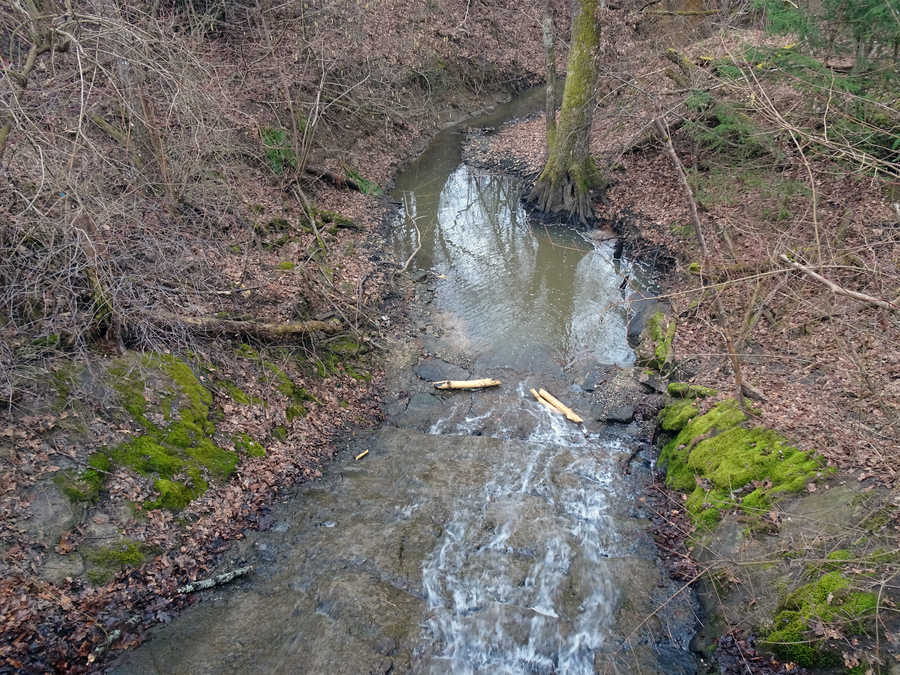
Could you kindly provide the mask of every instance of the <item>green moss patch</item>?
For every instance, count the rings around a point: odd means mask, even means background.
[[[75,471],[69,470],[60,472],[54,476],[54,482],[67,497],[74,502],[95,502],[106,481],[106,477],[111,468],[111,464],[107,456],[98,453],[90,457],[88,461],[89,468],[81,471]]]
[[[674,320],[668,317],[663,312],[659,311],[650,316],[642,333],[641,340],[637,353],[637,365],[650,368],[657,371],[662,372],[674,362],[673,342],[677,325]]]
[[[251,457],[262,457],[266,455],[266,451],[264,447],[255,441],[246,433],[242,433],[233,437],[235,448],[238,452],[242,452]]]
[[[275,365],[267,361],[263,361],[263,365],[274,377],[276,389],[291,401],[286,409],[286,416],[289,422],[296,418],[305,416],[307,412],[306,403],[311,402],[320,402],[304,388],[298,386],[288,377],[286,373]]]
[[[144,429],[145,433],[111,448],[105,448],[91,457],[92,466],[125,466],[143,476],[152,477],[159,496],[145,503],[147,509],[162,508],[178,511],[207,490],[209,478],[226,479],[232,474],[238,461],[238,453],[220,447],[211,439],[216,427],[211,419],[212,394],[196,377],[188,364],[170,355],[146,355],[141,358],[141,367],[149,375],[155,372],[166,375],[171,388],[162,394],[159,406],[165,421],[162,425],[155,424],[148,415],[149,406],[145,396],[145,385],[138,368],[122,361],[109,370],[114,388],[119,392],[123,406]],[[68,493],[82,491],[87,499],[94,499],[105,478],[104,474],[91,475],[91,471],[83,471],[75,481],[60,486]]]
[[[249,395],[233,383],[226,381],[220,381],[218,384],[227,392],[229,397],[236,403],[243,405],[250,405],[252,401]]]
[[[781,604],[775,618],[775,627],[762,642],[782,659],[795,662],[804,667],[827,667],[841,664],[840,653],[829,649],[825,643],[816,633],[822,634],[821,626],[830,627],[840,635],[858,635],[863,633],[875,614],[877,599],[874,593],[854,591],[851,587],[851,580],[838,572],[827,572],[813,582],[799,588],[788,596]],[[813,628],[813,624],[820,628],[816,632]]]
[[[153,552],[152,548],[140,542],[125,539],[109,547],[89,548],[82,551],[83,556],[88,565],[87,576],[94,583],[100,584],[108,581],[118,572],[124,569],[140,566]]]
[[[719,393],[714,389],[700,385],[695,385],[682,382],[670,382],[667,389],[669,395],[675,397],[691,399],[700,398],[705,398]]]
[[[734,400],[728,399],[720,403],[703,415],[690,414],[693,407],[687,400],[675,401],[662,411],[660,417],[666,430],[678,432],[677,436],[664,446],[660,454],[659,465],[666,470],[666,483],[671,488],[691,493],[685,505],[699,528],[713,527],[719,520],[723,509],[739,507],[748,515],[756,516],[767,511],[773,498],[779,494],[800,491],[825,468],[823,460],[814,454],[798,450],[772,430],[760,426],[748,427],[744,424],[747,419]]]
[[[689,420],[699,414],[699,410],[689,401],[684,400],[682,401],[675,401],[666,406],[659,414],[659,418],[660,424],[665,431],[677,431],[683,428]]]

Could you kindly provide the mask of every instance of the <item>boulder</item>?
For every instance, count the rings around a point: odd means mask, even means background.
[[[634,406],[627,404],[616,406],[607,411],[604,417],[606,422],[615,423],[628,424],[632,422],[634,418]]]

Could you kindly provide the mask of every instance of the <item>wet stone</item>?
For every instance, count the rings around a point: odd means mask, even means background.
[[[605,421],[615,423],[627,424],[633,421],[634,417],[634,407],[626,404],[611,408],[604,416]]]
[[[468,372],[464,369],[437,358],[426,358],[415,367],[414,372],[421,379],[430,382],[455,379],[468,379]]]
[[[587,392],[592,392],[605,383],[609,381],[617,367],[613,365],[600,365],[593,368],[586,374],[582,380],[581,388]]]

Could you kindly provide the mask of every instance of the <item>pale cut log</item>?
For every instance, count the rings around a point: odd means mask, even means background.
[[[358,461],[368,455],[369,451],[368,448],[357,455],[355,456],[355,460]]]
[[[492,387],[501,385],[501,381],[489,378],[471,380],[449,380],[437,381],[433,383],[435,388],[443,390],[472,389],[476,389]]]
[[[566,418],[575,423],[582,423],[583,419],[570,408],[557,399],[543,388],[539,389],[539,394],[551,404],[566,416]]]
[[[545,399],[533,388],[531,388],[530,391],[537,401],[541,404],[551,412],[557,414],[563,414],[561,410],[559,410],[553,406],[550,402]]]

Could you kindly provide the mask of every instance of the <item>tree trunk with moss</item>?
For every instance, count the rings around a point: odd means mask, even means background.
[[[542,212],[564,215],[573,221],[586,224],[593,218],[590,195],[591,189],[600,183],[600,175],[589,152],[589,138],[592,121],[592,111],[596,78],[596,60],[599,38],[599,27],[596,20],[598,0],[579,0],[573,20],[571,44],[568,60],[562,106],[555,130],[551,131],[548,140],[549,153],[547,162],[529,197]]]

